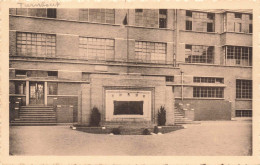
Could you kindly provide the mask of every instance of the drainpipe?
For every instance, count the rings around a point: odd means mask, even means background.
[[[183,73],[185,73],[181,71],[181,99],[183,102]]]
[[[175,37],[175,48],[174,52],[175,50],[174,57],[174,66],[175,68],[177,64],[176,60],[177,62],[177,51],[178,47],[177,49],[178,45],[177,46],[178,42],[178,35],[179,37],[178,33],[177,20],[177,9],[174,10],[175,16],[174,23]]]

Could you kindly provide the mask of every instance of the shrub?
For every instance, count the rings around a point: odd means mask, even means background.
[[[101,119],[101,115],[99,111],[96,107],[94,107],[91,112],[90,125],[91,126],[99,126]]]
[[[144,129],[143,131],[143,135],[151,135],[150,131],[148,129]]]
[[[164,107],[162,106],[161,106],[158,112],[158,125],[160,126],[164,126],[166,122],[166,111]]]
[[[118,128],[113,128],[111,132],[112,133],[116,135],[117,135],[121,134],[121,130]]]
[[[154,132],[156,135],[159,131],[159,130],[157,126],[155,126],[154,128]]]

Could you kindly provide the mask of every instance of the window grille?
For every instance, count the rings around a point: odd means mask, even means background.
[[[215,14],[213,13],[199,12],[191,11],[187,10],[186,13],[186,30],[190,30],[204,32],[214,32],[214,26]]]
[[[220,87],[193,87],[193,97],[198,98],[224,98],[224,88]]]
[[[213,64],[214,62],[214,48],[213,46],[209,46],[191,45],[185,45],[185,62],[188,63],[208,63]]]
[[[80,9],[79,14],[79,20],[81,21],[85,21],[101,23],[105,23],[114,24],[115,22],[115,10],[113,9]]]
[[[80,58],[82,58],[92,60],[114,60],[114,40],[112,39],[97,38],[89,37],[80,37],[79,40],[79,44]]]
[[[198,83],[222,83],[223,85],[224,81],[224,78],[210,77],[194,77],[193,80],[193,82]]]
[[[165,63],[166,61],[166,44],[164,43],[149,42],[141,41],[136,41],[135,44],[135,60],[140,62],[157,63]]]
[[[34,33],[22,32],[17,32],[17,55],[20,56],[27,56],[46,57],[53,57],[55,56],[56,44],[56,37],[55,35],[47,34]]]
[[[252,66],[252,48],[250,47],[232,46],[225,46],[224,48],[225,60],[225,64],[231,66]]]
[[[241,99],[252,99],[252,80],[236,80],[236,98]]]
[[[252,117],[252,110],[236,110],[235,113],[236,117]]]

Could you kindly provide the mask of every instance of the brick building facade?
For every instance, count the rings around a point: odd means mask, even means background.
[[[10,43],[10,85],[10,120],[14,123],[25,122],[37,123],[46,121],[62,123],[75,122],[82,124],[88,124],[92,107],[97,107],[101,113],[102,124],[113,121],[145,121],[156,124],[158,109],[162,106],[166,107],[167,117],[167,124],[176,124],[179,119],[175,118],[178,110],[184,119],[195,120],[229,120],[234,117],[250,117],[252,113],[252,10],[209,10],[157,9],[34,9],[19,8],[21,9],[10,9],[9,39]],[[37,117],[46,107],[50,109],[49,115],[44,113]]]

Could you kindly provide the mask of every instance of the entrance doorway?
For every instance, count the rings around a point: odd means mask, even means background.
[[[43,105],[44,103],[44,82],[30,82],[30,89],[29,87],[30,92],[29,103],[32,105]]]

